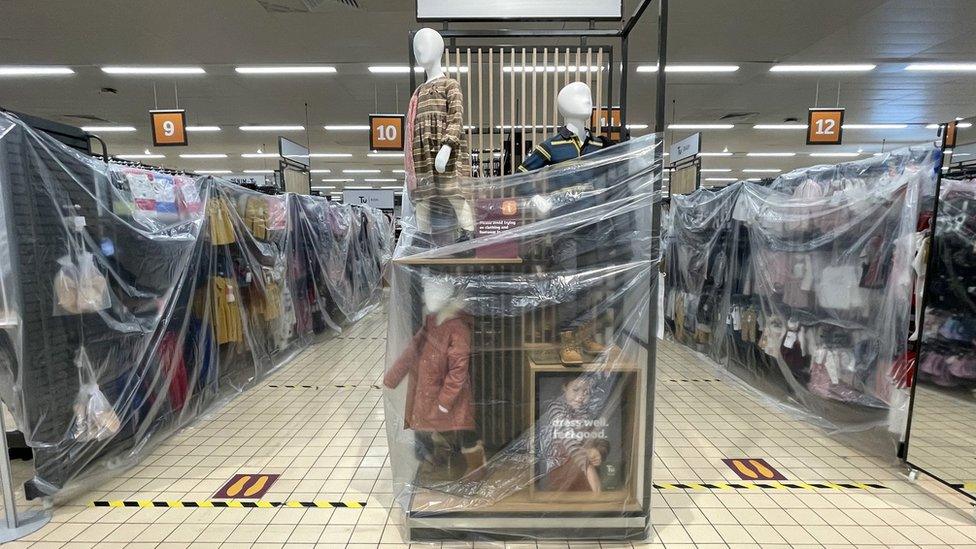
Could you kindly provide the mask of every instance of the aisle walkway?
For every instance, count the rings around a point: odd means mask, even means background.
[[[380,390],[376,387],[383,369],[386,315],[376,312],[339,338],[312,348],[284,370],[190,430],[158,447],[140,466],[57,509],[54,522],[32,537],[5,547],[249,547],[260,548],[317,546],[392,547],[404,544],[392,506],[392,488]],[[690,352],[662,342],[659,358],[654,510],[655,531],[647,547],[866,547],[879,546],[976,547],[976,523],[960,498],[930,480],[914,484],[904,481],[901,470],[883,461],[867,457],[824,436],[820,430],[763,406],[749,392],[719,379]],[[280,474],[262,500],[314,506],[270,508],[91,507],[92,502],[174,502],[207,500],[235,474]],[[762,459],[787,479],[781,482],[743,482],[722,459]],[[327,502],[350,507],[327,507]]]

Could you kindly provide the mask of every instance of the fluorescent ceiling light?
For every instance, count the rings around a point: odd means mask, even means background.
[[[336,67],[324,65],[300,66],[289,66],[245,66],[235,67],[235,71],[240,74],[333,74],[337,72]]]
[[[700,171],[703,173],[707,173],[712,172],[716,173],[721,172],[730,172],[733,170],[726,168],[710,168],[708,169],[701,169]]]
[[[323,190],[336,189],[336,187],[334,186],[313,186],[310,188],[317,190]]]
[[[304,126],[298,125],[247,125],[245,126],[239,126],[240,131],[301,131],[305,129]]]
[[[360,190],[364,190],[373,189],[373,187],[371,186],[346,186],[345,189]]]
[[[375,158],[400,158],[404,157],[404,153],[400,152],[370,152],[372,153],[367,153],[366,157]]]
[[[0,76],[49,76],[72,75],[76,72],[71,68],[59,66],[0,66]]]
[[[807,124],[754,124],[752,129],[765,130],[782,130],[805,129],[808,127]]]
[[[368,125],[323,125],[324,129],[327,131],[368,131],[371,127]]]
[[[279,158],[279,153],[242,153],[240,156],[243,158]]]
[[[248,170],[243,170],[243,173],[248,174],[265,174],[274,173],[274,170],[268,169],[252,169]]]
[[[404,174],[405,172],[405,170],[401,169],[395,169],[391,170],[391,173],[398,174]]]
[[[846,124],[846,123],[841,126],[845,129],[903,129],[908,127],[908,124]]]
[[[327,182],[340,183],[351,182],[355,180],[351,178],[324,178],[326,179],[321,179],[322,182]]]
[[[381,169],[342,169],[343,173],[354,173],[352,174],[359,173],[365,174],[372,173],[381,173]]]
[[[383,74],[408,74],[410,71],[410,67],[402,65],[392,65],[388,66],[384,65],[372,65],[367,67],[370,73]],[[414,71],[419,73],[424,71],[423,67],[415,66]]]
[[[737,179],[735,178],[729,178],[713,177],[709,177],[704,179],[707,181],[724,181],[728,182],[737,181]]]
[[[117,155],[117,158],[134,160],[139,159],[158,159],[165,158],[165,155],[161,154],[123,154],[121,155]]]
[[[114,132],[132,132],[136,131],[136,128],[131,126],[82,126],[81,129],[87,132],[99,132],[103,133]]]
[[[202,67],[161,67],[139,66],[108,66],[100,68],[104,73],[122,75],[184,75],[205,74],[206,72]]]
[[[372,183],[387,183],[399,181],[394,178],[365,178],[363,182]]]
[[[665,72],[670,73],[705,73],[728,72],[734,72],[741,68],[737,65],[666,65]],[[656,65],[639,65],[635,71],[639,73],[656,73],[659,67]]]
[[[626,127],[628,129],[633,129],[640,130],[647,129],[649,126],[646,124],[627,124]]]
[[[218,126],[188,126],[185,128],[187,132],[218,132],[222,129]]]
[[[976,71],[976,63],[913,63],[906,66],[905,70],[912,71],[941,71],[964,72]]]
[[[204,174],[229,174],[234,173],[230,170],[224,169],[208,169],[204,170],[193,170],[194,172]]]
[[[204,159],[208,158],[212,159],[217,158],[227,158],[228,155],[223,153],[186,153],[184,154],[179,154],[180,158],[189,159]]]
[[[767,168],[750,168],[748,169],[742,169],[743,172],[748,173],[778,173],[783,171],[779,169]]]
[[[331,169],[312,169],[311,168],[310,173],[331,173]]]
[[[734,154],[731,152],[722,151],[724,152],[700,152],[698,156],[707,157],[726,157],[731,156]],[[670,153],[665,153],[666,157]]]
[[[746,156],[759,157],[792,157],[797,154],[794,152],[748,152]]]
[[[856,157],[860,155],[860,153],[854,152],[825,152],[821,153],[809,153],[809,156],[814,157]]]
[[[558,66],[546,65],[525,66],[517,65],[513,67],[510,65],[503,65],[502,72],[546,72],[550,73],[557,72],[595,72],[603,70],[600,66],[596,65],[587,66],[565,65]]]
[[[960,129],[965,128],[970,128],[973,124],[969,122],[959,122],[956,127]],[[925,127],[928,129],[938,129],[941,124],[929,124]]]
[[[871,64],[777,64],[770,67],[770,72],[813,72],[817,73],[824,72],[866,72],[875,69],[877,65]]]
[[[312,158],[347,158],[354,156],[350,153],[311,153],[309,156]]]
[[[754,182],[758,182],[763,180],[760,178],[748,178],[747,181]]]
[[[381,189],[390,190],[399,190],[403,188],[402,185],[400,186],[381,186]]]
[[[667,129],[732,129],[734,126],[734,124],[669,124]]]

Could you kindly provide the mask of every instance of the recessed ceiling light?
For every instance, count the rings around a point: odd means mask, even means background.
[[[912,71],[942,71],[963,72],[976,71],[976,63],[913,63],[906,66],[905,70]]]
[[[188,126],[185,128],[187,132],[218,132],[222,129],[218,126]]]
[[[298,125],[247,125],[245,126],[239,126],[240,131],[301,131],[305,129],[304,126]]]
[[[289,66],[245,66],[235,67],[235,71],[240,74],[333,74],[337,72],[336,67],[324,65],[302,66]]]
[[[841,126],[845,129],[903,129],[908,127],[908,124],[848,124],[846,123]]]
[[[83,131],[95,133],[96,132],[106,133],[111,132],[132,132],[136,131],[136,128],[131,126],[82,126],[81,128]]]
[[[277,153],[242,153],[240,156],[243,158],[278,158],[281,156]]]
[[[701,169],[700,172],[704,173],[708,173],[715,172],[713,173],[724,172],[730,172],[733,170],[726,168],[709,168],[707,169]]]
[[[145,159],[157,159],[166,158],[166,156],[162,154],[155,154],[145,153],[143,154],[125,154],[117,155],[117,158],[130,160]]]
[[[248,170],[243,170],[243,173],[248,174],[267,174],[274,173],[274,170],[268,169],[252,169]]]
[[[399,181],[394,178],[365,178],[363,182],[372,183],[387,183]]]
[[[224,169],[195,169],[194,172],[204,174],[229,174],[234,173],[230,170]]]
[[[734,124],[669,124],[667,129],[730,129],[734,128]]]
[[[202,159],[227,158],[228,155],[224,153],[186,153],[180,154],[180,158],[189,159]]]
[[[324,178],[326,179],[321,179],[322,182],[329,182],[340,183],[351,182],[355,180],[351,178]]]
[[[777,64],[770,67],[770,72],[811,72],[815,73],[824,72],[866,72],[875,69],[877,65],[871,64]]]
[[[352,174],[359,173],[365,174],[372,173],[381,173],[381,169],[342,169],[343,173],[354,173]]]
[[[354,156],[350,153],[311,153],[309,156],[312,158],[347,158]]]
[[[807,124],[754,124],[752,129],[765,130],[784,130],[805,129],[808,127]]]
[[[705,73],[728,72],[734,72],[741,68],[737,65],[666,65],[665,72],[670,73]],[[656,65],[639,65],[635,72],[644,73],[656,73],[659,67]]]
[[[166,67],[136,66],[108,66],[100,68],[104,73],[122,75],[188,75],[205,74],[206,72],[202,67]]]
[[[779,169],[767,168],[750,168],[748,169],[742,169],[743,172],[748,173],[778,173],[783,171]]]
[[[323,125],[324,129],[328,131],[368,131],[371,127],[368,125]]]
[[[709,177],[704,179],[707,181],[723,181],[728,182],[737,181],[737,179],[735,178],[729,178],[713,177]]]
[[[403,65],[392,65],[388,66],[384,65],[372,65],[368,67],[369,72],[381,74],[406,74],[410,72],[410,67]],[[418,66],[414,68],[415,72],[422,73],[424,69]]]
[[[331,169],[312,169],[311,168],[310,173],[316,174],[314,173],[331,173]]]
[[[759,157],[791,157],[797,154],[794,152],[748,152],[746,156]]]
[[[707,157],[726,157],[734,155],[732,152],[722,151],[724,152],[700,152],[698,156]],[[666,157],[669,153],[665,153]]]
[[[21,76],[56,76],[71,75],[76,74],[74,70],[68,67],[58,66],[0,66],[0,76],[10,77]]]
[[[820,153],[809,153],[809,156],[814,157],[856,157],[860,155],[860,153],[854,152],[824,152]]]
[[[367,153],[366,157],[373,158],[400,158],[404,157],[404,153],[400,152],[370,152],[372,153]]]

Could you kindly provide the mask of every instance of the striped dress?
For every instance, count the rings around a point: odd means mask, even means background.
[[[412,143],[412,167],[416,180],[416,188],[410,188],[412,199],[423,199],[435,197],[463,196],[460,178],[470,176],[470,162],[466,137],[463,125],[463,98],[459,84],[456,80],[443,76],[419,85],[410,102],[416,104],[412,119],[408,121]],[[436,173],[433,162],[443,145],[451,145],[452,153],[444,173]]]

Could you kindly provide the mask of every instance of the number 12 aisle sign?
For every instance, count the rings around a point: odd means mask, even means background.
[[[376,151],[403,151],[405,142],[403,133],[405,125],[405,115],[389,114],[372,114],[369,116],[370,136],[370,149]]]
[[[841,108],[810,108],[808,116],[808,122],[807,145],[840,145],[842,142],[842,130],[845,110]]]

